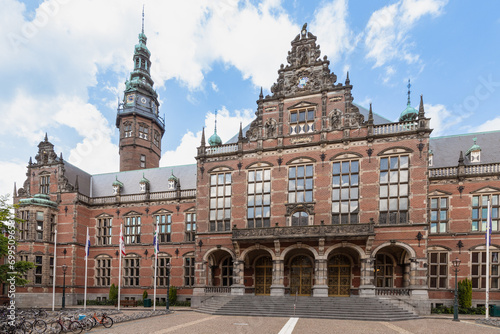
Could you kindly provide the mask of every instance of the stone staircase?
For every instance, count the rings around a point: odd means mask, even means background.
[[[217,315],[248,316],[287,317],[312,318],[339,319],[377,321],[393,321],[415,319],[419,316],[376,298],[344,297],[299,297],[285,296],[281,297],[259,296],[251,296],[215,296],[207,298],[196,311],[206,313]]]

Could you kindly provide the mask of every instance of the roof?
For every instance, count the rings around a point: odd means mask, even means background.
[[[168,191],[168,179],[173,172],[178,179],[182,189],[196,189],[196,173],[197,171],[196,164],[164,167],[110,173],[91,175],[72,165],[65,161],[66,175],[70,183],[74,185],[78,174],[79,192],[87,196],[96,197],[113,196],[113,184],[118,179],[123,185],[120,195],[135,194],[140,193],[140,183],[145,177],[149,182],[151,192],[155,192]]]
[[[454,166],[458,166],[458,161],[461,151],[465,153],[471,146],[474,137],[477,137],[477,144],[481,146],[481,164],[493,163],[500,162],[500,131],[491,131],[489,132],[475,133],[438,137],[431,137],[429,147],[433,154],[433,168]],[[463,162],[467,165],[472,164],[465,156]]]

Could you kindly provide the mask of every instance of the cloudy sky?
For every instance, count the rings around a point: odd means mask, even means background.
[[[419,95],[423,93],[427,115],[432,117],[433,136],[494,130],[500,130],[500,63],[500,3],[495,1],[399,0],[348,1],[212,0],[166,1],[140,0],[25,0],[0,0],[0,151],[0,194],[12,193],[14,181],[20,188],[24,180],[28,159],[36,154],[38,144],[47,132],[58,154],[62,152],[65,159],[93,174],[118,171],[118,132],[115,126],[117,102],[123,98],[124,83],[133,67],[132,55],[141,27],[141,10],[145,3],[145,31],[152,56],[152,76],[160,98],[160,113],[166,118],[166,132],[162,142],[163,152],[161,166],[193,163],[203,126],[207,126],[207,136],[213,132],[214,111],[218,109],[218,132],[224,142],[237,132],[239,121],[246,125],[253,119],[260,87],[268,94],[281,63],[285,63],[291,40],[298,34],[303,24],[307,21],[309,31],[316,35],[322,51],[331,61],[330,68],[342,83],[349,70],[355,103],[367,107],[371,101],[376,113],[395,121],[406,106],[407,79],[412,81],[412,106],[418,107]]]

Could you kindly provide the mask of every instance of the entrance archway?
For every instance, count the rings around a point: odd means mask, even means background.
[[[272,282],[272,261],[271,257],[264,256],[257,259],[255,263],[255,295],[270,295],[270,289]]]
[[[375,267],[375,275],[376,287],[394,287],[394,261],[389,255],[385,254],[377,254],[376,258]]]
[[[296,294],[304,296],[310,296],[312,291],[313,271],[313,265],[311,260],[308,256],[300,255],[293,258],[290,263],[290,292],[292,296]]]
[[[328,262],[328,292],[329,296],[350,296],[351,280],[351,263],[348,257],[342,254],[338,254],[331,257]]]

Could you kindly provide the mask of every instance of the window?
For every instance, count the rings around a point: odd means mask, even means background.
[[[217,174],[212,174],[210,181],[211,188],[210,189],[210,216],[209,231],[230,231],[231,227],[230,225],[231,213],[231,173],[219,173]]]
[[[484,250],[483,252],[472,252],[472,267],[471,274],[472,284],[472,288],[479,289],[486,289],[486,253]],[[499,289],[499,272],[498,268],[499,260],[499,251],[490,252],[490,289]]]
[[[111,258],[107,256],[100,256],[96,258],[96,263],[95,282],[96,286],[110,286],[111,272]]]
[[[97,221],[97,245],[111,245],[112,229],[112,218],[110,217],[107,217],[103,218],[98,218]]]
[[[222,281],[222,286],[228,287],[232,285],[233,281],[233,262],[231,257],[226,257],[228,258],[224,259],[221,265],[221,271],[222,277],[221,283]]]
[[[376,258],[375,269],[375,273],[376,287],[393,287],[393,262],[391,258],[387,255],[383,254],[377,254]]]
[[[18,257],[18,261],[23,261],[28,262],[28,255],[19,255]],[[28,271],[27,271],[22,275],[21,276],[22,279],[28,280],[28,273],[32,271],[30,270]]]
[[[28,211],[20,211],[20,219],[23,220],[18,222],[18,232],[19,240],[27,240],[29,236],[29,230],[28,225],[29,227],[30,212]]]
[[[491,201],[491,227],[492,231],[498,231],[499,214],[499,194],[492,194],[490,195],[480,195],[472,197],[472,231],[486,231],[487,227],[487,204],[489,198]]]
[[[167,264],[170,263],[170,258],[165,256],[158,256],[157,273],[157,285],[160,286],[167,286],[169,273],[168,274]]]
[[[126,244],[131,244],[140,243],[141,221],[141,217],[139,216],[127,216],[125,219],[125,227],[124,240]]]
[[[429,275],[429,288],[445,289],[447,288],[448,272],[448,252],[431,252],[429,255],[429,268],[430,266]]]
[[[333,165],[332,188],[332,224],[353,224],[358,223],[359,201],[359,160],[349,160],[351,161],[334,162]]]
[[[53,242],[54,242],[55,230],[56,226],[55,219],[55,215],[52,214],[50,217],[50,241]]]
[[[309,133],[314,132],[315,128],[314,121],[314,117],[315,109],[302,109],[304,110],[292,111],[290,113],[290,134],[298,134]]]
[[[146,156],[141,154],[140,159],[140,167],[142,168],[146,168]]]
[[[49,276],[49,284],[51,285],[53,284],[54,274],[53,276],[54,270],[54,257],[49,257],[49,267],[50,271]]]
[[[155,225],[155,227],[157,223],[159,227],[159,239],[158,239],[160,243],[171,242],[171,222],[172,224],[171,215],[169,214],[160,214],[154,216]]]
[[[124,285],[127,286],[139,286],[140,271],[140,259],[136,257],[130,257],[124,259]]]
[[[155,130],[154,133],[154,137],[152,138],[154,138],[153,142],[155,146],[160,147],[160,136],[159,132]]]
[[[289,203],[293,203],[312,202],[313,198],[313,165],[293,166],[289,168],[288,200]]]
[[[38,240],[42,241],[43,239],[43,227],[44,213],[39,211],[37,212],[36,213],[36,240]]]
[[[448,197],[437,197],[430,199],[430,233],[445,233],[449,230],[447,228],[448,218]]]
[[[193,257],[185,257],[184,260],[184,285],[187,286],[194,286],[195,270],[195,265],[194,267],[195,262],[195,258]]]
[[[187,213],[186,216],[186,226],[185,237],[185,241],[195,241],[196,225],[196,213]]]
[[[35,282],[33,283],[38,284],[42,284],[43,265],[43,258],[44,257],[36,255],[38,256],[35,256]]]
[[[130,122],[126,122],[128,123],[124,123],[124,136],[125,138],[132,137],[133,131],[132,127],[132,123]]]
[[[408,196],[409,186],[408,182],[409,176],[409,156],[393,156],[380,158],[380,177],[379,224],[404,224],[408,222]]]
[[[42,175],[44,176],[40,176],[40,193],[43,194],[49,194],[50,179],[50,175]]]
[[[304,226],[308,225],[308,220],[309,216],[308,213],[307,213],[303,211],[297,211],[299,212],[295,212],[292,216],[291,225],[294,226]]]
[[[139,123],[139,138],[141,138],[147,140],[148,140],[149,136],[148,137],[149,131],[149,130],[148,126],[142,123]]]
[[[270,169],[261,169],[259,170],[252,170],[248,172],[248,189],[247,210],[248,228],[261,227],[270,227],[271,182],[271,173]]]

